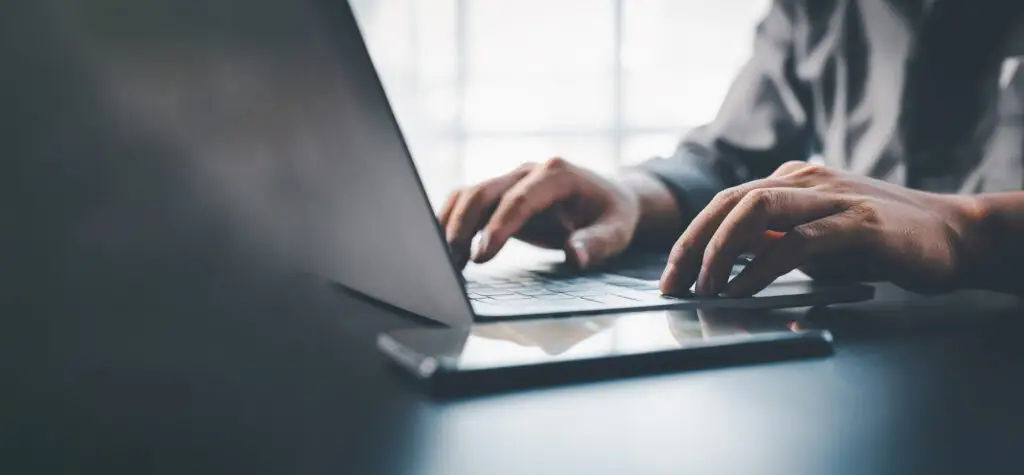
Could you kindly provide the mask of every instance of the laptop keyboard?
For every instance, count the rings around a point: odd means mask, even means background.
[[[637,261],[635,265],[614,272],[579,275],[570,270],[559,269],[531,270],[489,266],[467,268],[464,274],[468,296],[478,316],[510,316],[530,314],[555,314],[603,311],[623,309],[661,308],[678,304],[682,299],[661,295],[658,279],[664,266],[664,259],[651,258],[651,262]],[[733,276],[740,271],[745,261],[740,261],[733,269]]]
[[[517,276],[476,276],[468,277],[466,287],[470,300],[483,303],[496,303],[522,301],[552,301],[581,299],[601,303],[626,299],[639,301],[660,293],[657,282],[646,281],[614,274],[600,274],[592,276],[548,278],[537,272],[529,275]]]
[[[816,305],[822,302],[851,302],[870,298],[874,290],[865,286],[848,286],[844,295],[830,294],[827,288],[813,292],[806,275],[795,271],[782,276],[767,289],[752,298],[741,298],[732,303],[704,302],[705,298],[690,295],[678,298],[661,294],[658,280],[664,268],[664,260],[654,257],[646,259],[631,259],[622,265],[611,266],[603,271],[582,274],[568,266],[541,264],[531,268],[511,267],[516,264],[494,263],[468,266],[463,272],[465,287],[476,319],[552,317],[613,312],[666,310],[714,305],[724,305],[747,308],[759,308]],[[729,274],[736,277],[749,263],[749,259],[739,258]]]

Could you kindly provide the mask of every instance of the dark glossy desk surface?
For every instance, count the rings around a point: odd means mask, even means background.
[[[204,6],[216,20],[233,11],[220,3],[196,2],[169,15],[153,14],[139,2],[102,2],[102,13],[82,3],[24,0],[0,17],[0,50],[5,61],[0,117],[4,165],[0,183],[3,208],[0,242],[0,473],[323,474],[713,474],[1024,473],[1024,388],[1024,322],[1014,300],[981,294],[912,301],[886,291],[881,300],[822,317],[838,337],[838,353],[833,358],[704,371],[517,393],[456,402],[433,403],[386,370],[372,339],[378,331],[415,323],[339,294],[319,280],[293,276],[269,262],[321,239],[315,231],[337,218],[316,187],[331,179],[316,160],[298,160],[308,149],[302,127],[289,125],[268,136],[260,120],[229,119],[252,105],[211,99],[250,97],[217,92],[227,68],[204,53],[226,54],[237,47],[199,47],[192,59],[173,37],[133,27],[138,18],[189,18]],[[161,107],[174,101],[113,100],[129,78],[156,88],[175,83],[148,66],[163,61],[181,87],[166,97],[185,97],[187,107]],[[110,58],[98,54],[123,33],[144,37]],[[302,78],[300,99],[317,98],[316,82]],[[89,35],[83,24],[119,33]],[[149,103],[161,114],[131,113]],[[111,71],[139,71],[140,75],[102,74]],[[235,24],[213,20],[196,25]]]
[[[907,296],[884,286],[878,301],[816,314],[838,337],[838,352],[831,358],[702,371],[530,391],[448,402],[430,401],[389,370],[375,350],[372,336],[384,329],[421,324],[344,295],[314,280],[208,268],[197,271],[171,265],[152,277],[109,271],[119,279],[89,279],[68,269],[67,283],[75,282],[76,294],[63,287],[63,299],[32,306],[34,318],[7,320],[7,363],[15,362],[15,383],[5,388],[4,458],[5,473],[83,472],[152,473],[254,473],[407,474],[724,473],[1022,473],[1024,437],[1024,346],[1020,339],[1024,325],[1015,299],[989,294],[966,294],[928,299]]]

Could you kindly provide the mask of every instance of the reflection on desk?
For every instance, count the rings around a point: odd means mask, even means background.
[[[510,366],[555,361],[562,361],[663,351],[703,344],[712,339],[725,339],[758,333],[790,332],[798,330],[793,319],[768,318],[765,313],[746,310],[708,309],[702,310],[660,311],[623,315],[611,315],[475,325],[459,348],[452,348],[446,356],[460,369],[474,369],[499,366]]]

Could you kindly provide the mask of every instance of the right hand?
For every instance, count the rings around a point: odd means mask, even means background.
[[[625,186],[613,182],[559,158],[554,158],[542,164],[526,164],[507,174],[454,192],[447,200],[439,216],[455,264],[461,269],[470,258],[479,264],[492,259],[511,237],[545,248],[566,250],[567,259],[583,268],[590,267],[625,250],[632,240],[640,218],[640,201],[636,193]],[[471,251],[472,241],[479,232],[480,238],[476,247]]]

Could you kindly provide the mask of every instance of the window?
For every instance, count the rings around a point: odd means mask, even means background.
[[[525,161],[541,161],[556,155],[605,173],[654,156],[670,154],[684,131],[712,119],[735,73],[750,54],[756,22],[765,14],[768,0],[432,0],[354,0],[353,5],[371,53],[432,201],[436,207],[453,188],[500,174]]]

